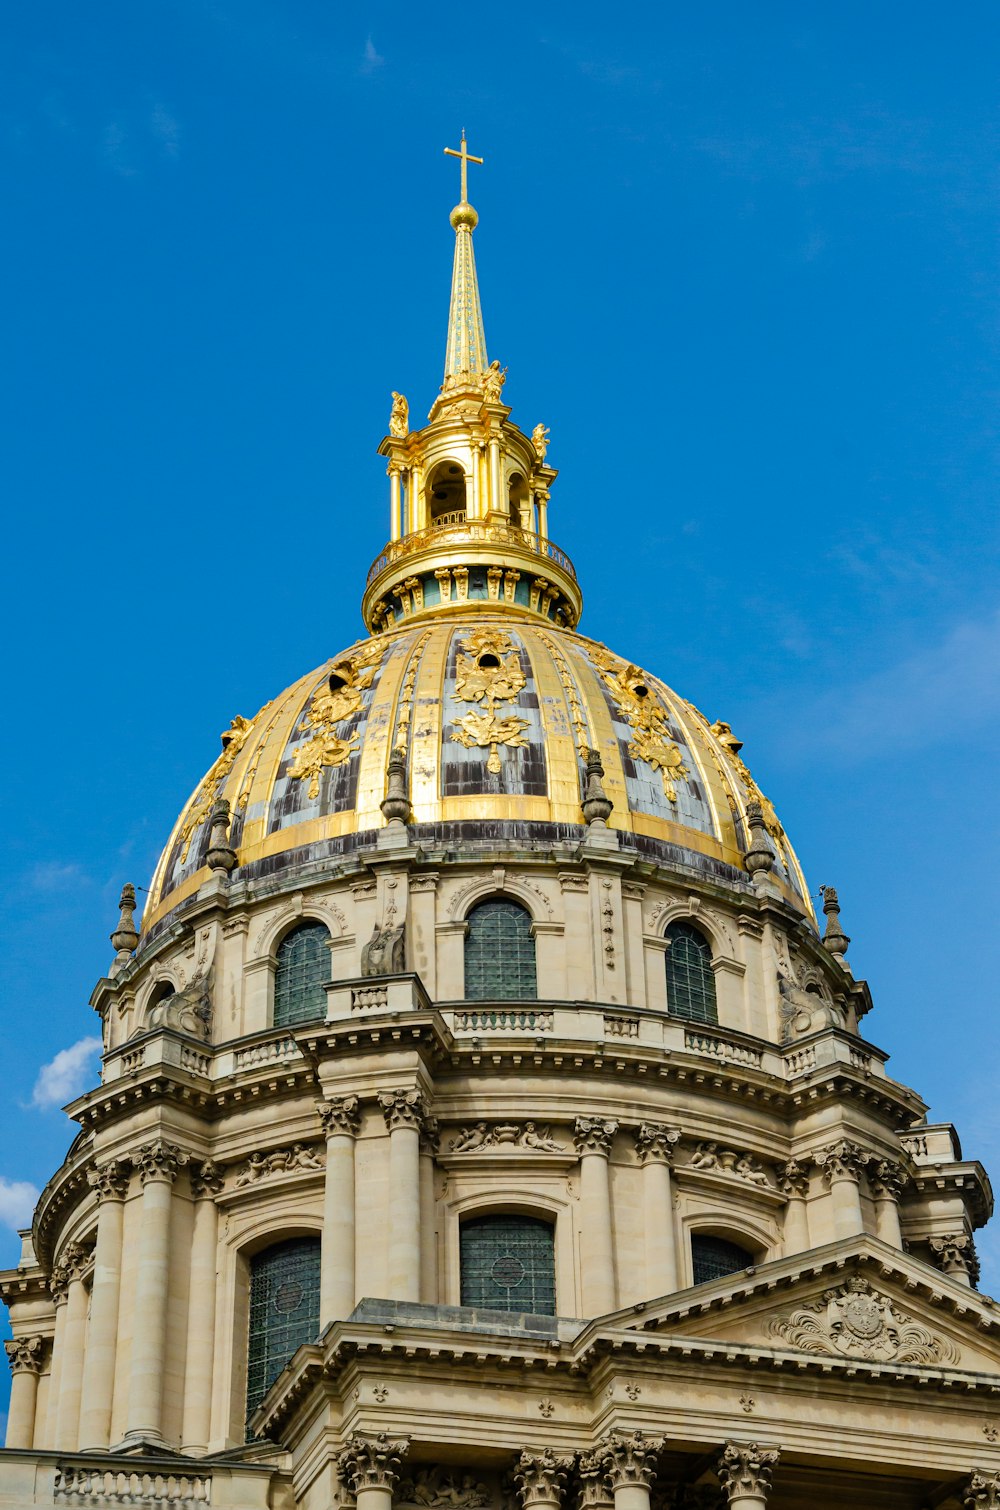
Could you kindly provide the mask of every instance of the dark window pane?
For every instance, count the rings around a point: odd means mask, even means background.
[[[666,958],[667,996],[668,1011],[673,1015],[692,1021],[714,1024],[718,1022],[714,973],[711,964],[711,949],[703,935],[686,922],[675,922],[668,927],[666,935],[669,942]]]
[[[324,1018],[326,1013],[326,994],[322,987],[330,978],[329,932],[323,924],[302,925],[286,936],[278,947],[275,983],[274,1026],[285,1026]]]
[[[501,1214],[463,1223],[461,1230],[461,1304],[504,1311],[525,1312],[543,1315],[555,1315],[554,1236],[552,1226],[544,1220]]]
[[[717,1237],[704,1235],[693,1235],[692,1240],[692,1255],[694,1283],[698,1284],[739,1272],[754,1263],[754,1255],[733,1243]]]
[[[317,1339],[319,1331],[320,1243],[319,1238],[297,1238],[273,1247],[255,1256],[251,1261],[247,1386],[247,1420],[262,1401],[269,1387],[299,1346]]]
[[[537,995],[535,947],[531,931],[532,921],[529,913],[517,904],[504,900],[492,900],[480,904],[469,914],[465,953],[465,999],[490,1001],[535,999]]]

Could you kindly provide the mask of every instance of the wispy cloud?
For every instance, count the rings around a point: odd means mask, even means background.
[[[12,1181],[0,1175],[0,1222],[16,1231],[30,1225],[32,1214],[39,1196],[39,1191],[27,1181]]]
[[[372,38],[369,34],[365,43],[360,71],[364,74],[369,74],[373,73],[383,66],[386,58],[378,53]]]
[[[36,890],[46,892],[58,891],[69,885],[87,884],[88,879],[79,864],[72,862],[53,861],[38,862],[31,870],[28,878],[30,886]]]
[[[150,114],[149,125],[154,138],[160,145],[163,157],[176,159],[179,155],[180,135],[180,127],[178,122],[162,103],[155,103]]]
[[[39,1110],[49,1110],[63,1105],[81,1092],[92,1077],[90,1071],[93,1058],[102,1048],[101,1038],[88,1037],[57,1053],[54,1058],[40,1068],[32,1093],[32,1105]]]

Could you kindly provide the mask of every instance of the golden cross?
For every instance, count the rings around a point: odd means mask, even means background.
[[[461,203],[468,203],[467,180],[467,164],[471,162],[482,165],[484,160],[480,157],[472,156],[467,150],[465,133],[463,128],[460,150],[444,148],[445,154],[457,157],[461,160]]]

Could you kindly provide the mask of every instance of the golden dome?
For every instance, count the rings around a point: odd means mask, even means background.
[[[343,861],[374,844],[382,828],[389,753],[401,750],[407,762],[413,845],[444,858],[454,847],[567,853],[582,844],[587,830],[581,809],[588,749],[599,752],[619,845],[653,864],[750,890],[743,857],[748,845],[747,802],[761,799],[775,861],[773,880],[783,896],[801,912],[811,912],[801,870],[772,807],[758,792],[727,724],[714,725],[664,683],[585,636],[504,605],[470,604],[409,619],[402,626],[358,643],[298,681],[250,719],[237,718],[223,736],[224,750],[184,807],[156,870],[143,923],[145,935],[208,880],[209,814],[219,798],[229,802],[232,815],[230,839],[239,859],[231,880],[259,885]]]

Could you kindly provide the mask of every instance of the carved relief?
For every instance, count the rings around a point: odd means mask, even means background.
[[[629,754],[642,759],[660,773],[667,799],[676,804],[676,782],[687,778],[690,773],[684,762],[679,748],[669,732],[669,714],[652,689],[645,674],[637,667],[621,661],[603,647],[592,647],[589,654],[610,692],[620,715],[633,731],[633,737],[628,747]]]
[[[771,1477],[779,1458],[779,1450],[760,1448],[757,1443],[739,1444],[730,1441],[726,1444],[717,1469],[719,1480],[730,1503],[749,1496],[764,1500],[771,1485]]]
[[[867,1280],[855,1276],[842,1287],[824,1292],[820,1301],[792,1312],[786,1317],[773,1319],[770,1325],[772,1334],[807,1352],[880,1361],[922,1364],[957,1362],[958,1352],[950,1342],[937,1336],[906,1313],[897,1311],[888,1296],[875,1290]]]
[[[191,1170],[189,1178],[193,1195],[197,1198],[203,1198],[217,1194],[222,1190],[224,1182],[224,1169],[212,1159],[207,1159]]]
[[[957,1274],[968,1276],[974,1283],[979,1277],[979,1262],[973,1239],[967,1232],[929,1238],[929,1244],[934,1262],[945,1274]]]
[[[792,976],[779,970],[777,976],[782,1043],[829,1027],[845,1028],[846,1024],[846,1013],[842,1006],[827,999],[815,985],[812,989],[803,986]]]
[[[815,1164],[822,1169],[824,1179],[828,1186],[839,1179],[859,1183],[862,1170],[869,1161],[871,1156],[857,1144],[847,1139],[842,1139],[815,1154]]]
[[[876,1200],[889,1200],[898,1201],[906,1178],[905,1172],[900,1164],[889,1160],[879,1160],[868,1168],[868,1179],[872,1194]]]
[[[244,1187],[276,1173],[311,1172],[322,1170],[325,1165],[318,1151],[307,1147],[301,1143],[297,1143],[290,1148],[277,1149],[269,1153],[255,1151],[237,1173],[234,1184],[237,1188]]]
[[[119,1160],[111,1160],[102,1165],[95,1166],[87,1172],[87,1183],[93,1191],[98,1202],[108,1199],[123,1200],[127,1192],[132,1169],[124,1162]]]
[[[214,960],[203,973],[197,975],[187,984],[156,1002],[146,1015],[145,1029],[167,1029],[207,1042],[210,1037],[214,983]]]
[[[356,733],[343,740],[334,732],[337,726],[358,713],[363,705],[362,693],[372,685],[382,653],[382,648],[376,645],[350,654],[336,664],[328,682],[313,695],[304,720],[307,727],[313,730],[312,736],[295,751],[288,773],[294,779],[309,779],[308,796],[313,799],[319,795],[320,776],[324,769],[342,766],[360,745]]]
[[[806,1199],[809,1189],[809,1174],[808,1169],[792,1159],[779,1169],[778,1187],[787,1198]]]
[[[1000,1510],[1000,1472],[986,1473],[975,1471],[970,1477],[968,1486],[963,1495],[963,1504],[971,1510]]]
[[[478,1481],[474,1473],[433,1465],[417,1467],[412,1477],[401,1480],[394,1495],[394,1503],[427,1507],[427,1510],[476,1510],[489,1504],[492,1498],[487,1485]]]
[[[562,1153],[567,1151],[564,1145],[553,1139],[548,1126],[539,1127],[533,1122],[527,1122],[522,1126],[515,1124],[500,1124],[490,1127],[484,1121],[474,1125],[462,1128],[449,1145],[449,1152],[454,1153],[470,1152],[482,1149],[505,1148],[531,1149],[544,1152]]]
[[[144,1185],[153,1179],[163,1179],[172,1182],[181,1168],[189,1163],[190,1155],[178,1147],[162,1139],[156,1139],[142,1146],[131,1155],[132,1164],[139,1173],[140,1181]]]
[[[758,1187],[769,1189],[773,1188],[771,1180],[761,1164],[748,1153],[719,1148],[715,1142],[699,1142],[686,1168],[708,1170],[716,1173],[733,1174]]]
[[[502,769],[498,746],[525,747],[528,742],[524,734],[530,723],[519,715],[498,713],[498,706],[515,701],[526,684],[517,650],[509,634],[500,629],[487,627],[475,630],[462,640],[456,662],[456,682],[454,696],[457,701],[479,703],[483,711],[471,711],[456,723],[452,738],[467,748],[488,748],[487,770],[497,775]]]

